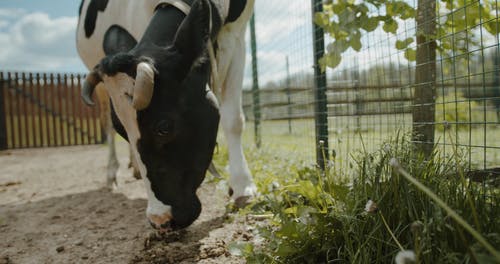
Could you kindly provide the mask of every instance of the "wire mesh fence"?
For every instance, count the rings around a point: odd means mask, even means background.
[[[446,154],[458,150],[464,153],[472,169],[485,170],[500,167],[500,62],[498,2],[493,0],[479,1],[427,1],[428,7],[421,6],[426,0],[404,2],[416,11],[413,19],[393,19],[397,24],[395,30],[387,30],[388,20],[384,21],[384,26],[360,36],[359,50],[348,49],[342,53],[342,60],[336,68],[315,72],[320,66],[315,58],[315,52],[335,52],[335,39],[325,35],[325,40],[319,39],[314,22],[315,13],[328,5],[319,1],[257,1],[255,8],[255,39],[248,35],[248,58],[252,58],[252,40],[256,56],[248,62],[244,88],[243,104],[250,131],[259,131],[256,126],[260,127],[260,135],[254,135],[266,148],[273,148],[284,155],[299,155],[303,160],[314,162],[317,155],[332,156],[338,164],[347,165],[353,153],[360,150],[372,151],[397,133],[425,132],[423,137],[412,137],[416,146],[434,146]],[[378,9],[368,7],[369,12],[386,17],[389,8]],[[325,150],[323,154],[315,152],[323,146]],[[426,28],[431,33],[420,34]],[[326,116],[326,123],[318,122]],[[326,128],[326,137],[321,136]]]

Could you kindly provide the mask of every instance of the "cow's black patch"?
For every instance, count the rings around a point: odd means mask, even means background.
[[[122,27],[117,25],[112,25],[106,32],[104,37],[103,46],[104,51],[106,55],[112,55],[121,52],[127,52],[134,48],[137,43],[135,39],[127,30]]]
[[[126,131],[120,121],[114,109],[112,102],[110,100],[111,114],[111,120],[114,128],[117,133],[126,140],[128,141],[128,137]]]
[[[140,60],[132,55],[127,53],[118,53],[117,55],[105,57],[100,63],[100,67],[103,73],[110,76],[114,76],[119,72],[125,73],[135,79],[136,73],[136,67]]]
[[[83,7],[84,0],[82,0],[79,7],[79,16],[81,16]]]
[[[230,6],[228,16],[226,20],[226,23],[233,22],[237,20],[241,15],[245,8],[247,4],[247,0],[231,0],[230,2]]]
[[[91,0],[91,1],[87,9],[84,26],[86,37],[89,38],[94,32],[96,25],[97,18],[98,14],[98,11],[102,11],[101,12],[105,10],[108,4],[108,0]]]

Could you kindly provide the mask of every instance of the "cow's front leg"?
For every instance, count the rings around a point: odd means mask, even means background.
[[[106,188],[112,189],[117,183],[116,176],[119,166],[116,153],[115,142],[115,131],[112,124],[111,117],[110,100],[104,85],[101,84],[97,86],[95,91],[98,99],[100,110],[100,123],[102,127],[105,134],[109,152],[108,153],[107,175]]]
[[[115,186],[117,185],[116,175],[119,167],[119,164],[117,159],[115,141],[115,135],[116,133],[112,127],[111,129],[107,131],[107,140],[109,151],[108,161],[107,174],[107,188],[111,189]]]
[[[222,74],[222,91],[220,111],[222,125],[227,142],[229,154],[229,164],[230,176],[229,183],[236,206],[242,207],[250,197],[255,196],[257,191],[243,151],[241,139],[245,121],[242,109],[241,90],[242,86],[244,65],[245,49],[244,38],[233,41],[234,47],[229,65],[227,74]]]
[[[132,174],[135,179],[141,179],[141,175],[139,170],[139,166],[137,161],[134,155],[133,156],[133,151],[131,145],[129,145],[129,163],[128,167],[131,168],[132,168],[133,172],[133,174]]]

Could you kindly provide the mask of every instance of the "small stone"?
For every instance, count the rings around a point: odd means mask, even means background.
[[[0,264],[9,264],[13,262],[10,262],[10,258],[7,256],[3,256],[5,257],[0,258]]]
[[[89,257],[85,255],[80,258],[85,260],[89,258]]]
[[[56,248],[56,251],[59,253],[65,250],[64,246],[60,246]]]

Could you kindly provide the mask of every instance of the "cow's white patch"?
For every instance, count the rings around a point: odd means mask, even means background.
[[[219,49],[217,53],[218,73],[222,86],[220,93],[221,103],[220,110],[222,127],[228,144],[230,177],[229,183],[233,191],[233,198],[237,199],[241,197],[256,195],[257,189],[254,183],[243,152],[241,137],[244,125],[244,116],[242,110],[241,93],[245,60],[245,34],[246,24],[252,13],[254,0],[249,0],[245,9],[239,19],[224,26],[218,36]]]
[[[114,109],[120,121],[127,133],[132,153],[135,158],[147,192],[148,200],[147,215],[150,221],[159,225],[164,223],[156,223],[158,219],[172,219],[172,211],[171,206],[163,204],[162,202],[157,199],[152,189],[151,183],[147,177],[147,169],[140,156],[137,149],[137,143],[140,138],[140,133],[137,121],[137,113],[132,104],[130,99],[129,92],[133,89],[134,83],[134,79],[123,73],[119,73],[112,77],[104,76],[103,80],[106,88],[112,100]]]

